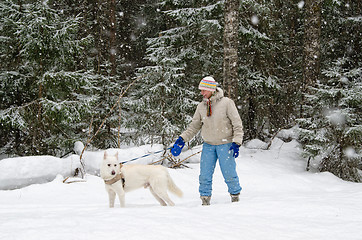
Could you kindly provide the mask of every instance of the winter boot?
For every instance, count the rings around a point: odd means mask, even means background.
[[[231,198],[231,202],[239,202],[239,197],[240,193],[236,194],[230,194]]]
[[[202,205],[205,206],[210,205],[211,196],[200,196],[200,198],[202,201]]]

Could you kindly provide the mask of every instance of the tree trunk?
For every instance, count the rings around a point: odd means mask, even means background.
[[[115,15],[116,9],[116,1],[114,0],[110,0],[110,44],[110,56],[111,70],[111,74],[112,76],[116,75],[116,13]]]
[[[321,16],[322,0],[305,0],[305,7],[306,15],[305,13],[304,32],[304,56],[303,63],[304,61],[303,72],[303,91],[304,93],[308,92],[308,87],[314,86],[317,81],[319,77],[320,72],[321,50],[320,40],[321,34]]]
[[[225,23],[224,30],[224,50],[223,83],[225,90],[227,96],[235,101],[238,95],[238,34],[239,18],[238,20],[239,12],[239,0],[225,0],[225,12],[224,19]]]

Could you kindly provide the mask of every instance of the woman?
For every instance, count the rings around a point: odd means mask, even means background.
[[[202,205],[210,205],[212,189],[212,179],[217,160],[219,160],[219,164],[225,181],[228,187],[228,192],[230,193],[232,202],[238,202],[241,189],[238,176],[236,170],[236,165],[235,158],[238,157],[240,147],[242,143],[243,135],[243,129],[242,122],[234,102],[231,98],[224,97],[223,90],[217,87],[217,84],[212,77],[205,77],[200,81],[199,88],[203,97],[203,101],[199,103],[196,110],[191,123],[185,131],[179,137],[170,152],[175,156],[179,155],[185,143],[189,141],[201,130],[201,135],[204,141],[200,164],[199,189],[200,197],[202,201]]]

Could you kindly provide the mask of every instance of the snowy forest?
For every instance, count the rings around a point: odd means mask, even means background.
[[[256,138],[268,143],[282,129],[297,128],[298,140],[302,146],[307,169],[315,168],[321,171],[328,171],[345,180],[361,182],[362,158],[362,108],[362,2],[358,0],[239,0],[79,0],[47,0],[41,1],[19,0],[0,0],[0,156],[15,156],[51,155],[62,157],[72,152],[74,141],[89,142],[90,149],[105,149],[124,145],[163,144],[165,148],[171,145],[190,122],[197,104],[202,99],[197,85],[203,77],[211,75],[235,102],[244,125],[244,143]],[[199,136],[190,142],[190,146],[198,145],[202,141]]]

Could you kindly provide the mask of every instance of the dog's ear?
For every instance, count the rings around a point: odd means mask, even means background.
[[[106,151],[104,151],[104,159],[108,157],[106,156],[108,156]]]
[[[118,152],[116,152],[114,156],[118,161]]]

